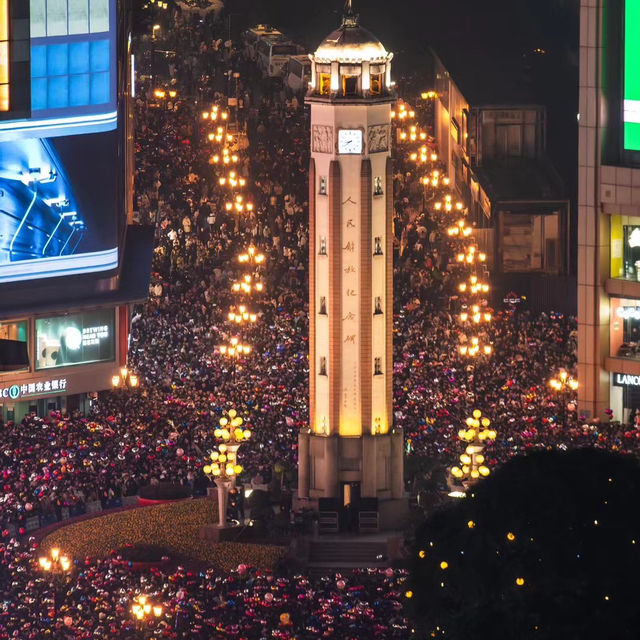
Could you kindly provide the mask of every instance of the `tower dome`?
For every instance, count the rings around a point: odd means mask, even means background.
[[[314,54],[309,55],[312,62],[312,77],[308,97],[316,97],[323,96],[327,99],[341,99],[366,98],[378,96],[389,97],[392,85],[390,78],[390,64],[393,54],[388,52],[378,38],[359,24],[359,19],[352,9],[351,0],[347,0],[341,26],[328,35],[320,44]]]

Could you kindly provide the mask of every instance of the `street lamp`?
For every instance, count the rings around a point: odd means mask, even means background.
[[[250,246],[246,252],[238,256],[238,261],[241,263],[247,263],[256,265],[261,264],[265,261],[265,255],[256,251],[256,247]]]
[[[218,491],[218,499],[219,519],[217,527],[222,528],[226,527],[226,520],[228,497],[229,490],[235,482],[235,477],[241,473],[243,469],[241,465],[237,464],[236,454],[239,444],[235,448],[223,443],[218,446],[218,451],[213,451],[210,455],[211,463],[204,465],[203,470],[206,476],[216,484]]]
[[[238,312],[235,311],[236,307],[232,307],[228,315],[229,321],[236,324],[241,324],[246,322],[255,323],[257,320],[257,314],[247,311],[245,305],[240,305],[238,308],[237,306]]]
[[[239,342],[239,337],[232,337],[229,344],[220,345],[218,349],[221,355],[233,357],[239,357],[242,355],[248,355],[251,351],[251,346],[247,344],[243,344]]]
[[[562,426],[566,427],[566,421],[567,397],[569,393],[574,392],[578,389],[579,385],[578,381],[569,374],[566,370],[562,369],[558,373],[557,377],[549,379],[549,384],[552,389],[560,395],[562,406]]]
[[[138,375],[131,372],[125,367],[120,368],[120,375],[113,375],[111,379],[112,389],[136,389],[139,385],[139,379]]]
[[[482,416],[482,412],[476,408],[471,416],[466,419],[467,429],[461,429],[458,433],[459,440],[468,443],[464,453],[460,455],[460,466],[453,466],[450,473],[457,479],[467,478],[473,481],[490,474],[490,469],[484,464],[485,460],[483,453],[485,441],[494,441],[497,435],[496,431],[490,428],[491,422],[489,418]]]
[[[72,561],[67,555],[61,554],[59,548],[54,547],[50,549],[49,556],[43,556],[39,558],[38,563],[40,568],[51,580],[53,584],[54,602],[54,611],[58,611],[58,601],[60,593],[66,584],[72,568]]]
[[[492,315],[490,311],[481,311],[481,310],[479,305],[472,305],[470,310],[465,310],[460,313],[459,318],[461,322],[465,322],[470,321],[476,324],[480,324],[482,322],[490,322],[492,318]]]
[[[153,621],[159,619],[163,613],[163,606],[151,603],[146,595],[141,595],[134,599],[131,609],[131,613],[135,621],[136,628],[143,638],[151,638],[154,634],[153,625]]]
[[[470,246],[462,252],[458,253],[456,257],[457,262],[460,263],[473,264],[476,260],[476,259],[480,262],[486,262],[486,254],[477,250],[476,246]]]
[[[232,291],[237,292],[243,291],[241,292],[248,294],[252,293],[253,291],[262,292],[264,288],[263,283],[258,281],[254,281],[253,277],[250,275],[244,275],[243,279],[232,284]]]
[[[481,342],[479,337],[475,336],[469,339],[468,344],[461,345],[459,348],[460,355],[464,356],[475,357],[483,355],[487,355],[488,356],[492,354],[492,347],[490,343]]]
[[[461,293],[468,293],[472,294],[485,293],[489,293],[490,285],[486,282],[479,281],[477,275],[471,275],[469,278],[469,282],[463,282],[459,284],[458,288]]]

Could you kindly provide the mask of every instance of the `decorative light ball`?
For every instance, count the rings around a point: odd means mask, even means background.
[[[227,429],[223,429],[225,430],[222,430],[222,439],[225,440],[225,441],[230,439],[230,433]]]
[[[490,430],[489,433],[489,438],[491,439],[495,439],[497,435],[497,432],[494,430]]]
[[[235,440],[242,440],[243,438],[243,433],[242,429],[238,428],[237,427],[234,431],[234,436]]]
[[[226,417],[222,417],[219,421],[220,426],[224,427],[225,426],[228,424],[228,420]]]
[[[215,429],[214,432],[214,437],[216,438],[220,438],[222,433],[221,429]]]
[[[490,469],[487,467],[483,465],[481,466],[480,466],[478,470],[480,474],[481,475],[485,477],[489,475],[490,473]]]
[[[475,417],[476,419],[480,418],[482,414],[480,410],[476,409],[477,410],[474,410],[472,414],[474,419]]]
[[[228,411],[228,413],[229,417],[233,419],[234,418],[236,417],[237,413],[235,409],[232,409]]]
[[[470,471],[471,478],[475,479],[479,478],[479,474],[478,470],[474,469]]]
[[[226,468],[226,474],[230,476],[234,475],[234,466],[232,465],[227,465]]]
[[[476,457],[476,461],[479,465],[480,464],[484,463],[484,456],[481,454],[477,454]]]
[[[462,470],[464,474],[468,474],[470,469],[468,465],[463,465]]]
[[[251,436],[251,431],[248,429],[246,429],[243,431],[243,435],[244,439],[249,439]]]
[[[418,554],[418,556],[422,559],[424,559],[426,555],[426,554],[425,550],[420,550]]]
[[[457,478],[459,478],[463,476],[463,474],[462,470],[458,467],[453,467],[451,470],[452,475]]]
[[[483,427],[487,428],[491,424],[490,419],[485,417],[486,418],[483,418],[481,422]]]
[[[440,564],[441,571],[442,570],[446,570],[448,567],[449,566],[447,561],[442,561]]]
[[[216,465],[217,466],[213,467],[213,475],[215,476],[219,476],[221,472],[219,467]]]
[[[219,455],[217,451],[213,451],[212,453],[211,451],[210,457],[212,461],[216,461],[218,459]]]
[[[460,457],[460,460],[462,463],[467,465],[471,463],[471,458],[470,456],[466,454],[462,454]]]
[[[475,527],[475,522],[473,520],[469,520],[467,523],[468,528],[471,529]]]
[[[413,592],[411,590],[409,590],[405,592],[405,597],[409,599],[413,597]]]
[[[516,578],[516,584],[519,586],[523,586],[525,582],[524,578],[520,577]]]
[[[466,420],[466,422],[467,426],[471,427],[473,422],[473,418],[472,417],[468,417]]]
[[[234,467],[234,471],[236,475],[238,475],[243,472],[243,467],[240,465],[235,465]]]
[[[209,465],[205,465],[203,468],[203,472],[207,475],[211,474],[212,470],[212,467]]]
[[[227,456],[224,454],[220,454],[218,457],[218,461],[221,463],[223,463],[227,461]]]
[[[224,443],[219,446],[219,450],[222,454],[223,453],[227,451],[227,447]]]

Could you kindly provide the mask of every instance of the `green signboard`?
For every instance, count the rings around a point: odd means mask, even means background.
[[[626,0],[625,5],[624,56],[624,148],[630,150],[640,150],[640,0]]]

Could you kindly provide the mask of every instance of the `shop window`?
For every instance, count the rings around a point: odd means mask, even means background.
[[[370,79],[370,93],[373,95],[378,95],[382,93],[383,77],[382,73],[378,73],[376,74],[371,74]]]
[[[319,91],[320,95],[330,95],[331,91],[330,89],[331,83],[331,73],[319,73]]]
[[[319,310],[319,314],[322,315],[327,315],[326,297],[321,295],[320,299]]]
[[[382,179],[379,175],[374,178],[373,191],[373,195],[375,196],[379,196],[383,195],[383,186]]]
[[[27,351],[28,337],[28,325],[26,320],[0,323],[0,367],[0,373],[7,372],[25,371],[29,369],[28,350]]]
[[[327,195],[327,178],[323,176],[322,175],[319,179],[319,194],[322,195]]]
[[[327,357],[320,357],[319,375],[325,376],[327,375],[326,358]]]
[[[610,298],[610,356],[635,359],[640,360],[640,300],[619,298]]]
[[[358,95],[358,76],[354,75],[342,75],[342,92],[344,97],[353,97]]]
[[[327,251],[326,238],[327,237],[321,236],[319,240],[319,255],[327,255]]]
[[[374,375],[382,375],[382,358],[378,357],[374,358]]]
[[[636,281],[640,281],[640,217],[615,216],[611,217],[611,277]]]
[[[378,236],[374,238],[374,255],[383,255],[382,244],[382,238]]]
[[[374,315],[379,315],[383,314],[381,297],[376,295],[375,299],[374,308]]]

